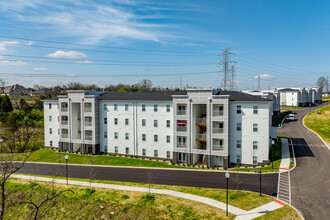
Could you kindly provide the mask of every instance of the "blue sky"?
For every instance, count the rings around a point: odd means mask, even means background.
[[[217,55],[226,47],[236,54],[229,58],[235,62],[236,71],[236,84],[238,89],[257,89],[256,75],[261,75],[261,86],[263,90],[273,87],[312,87],[320,75],[329,76],[330,59],[330,1],[287,0],[283,1],[257,0],[240,0],[186,1],[180,0],[170,1],[141,1],[122,0],[94,1],[84,0],[80,1],[70,0],[47,1],[37,0],[0,0],[0,77],[11,83],[20,83],[26,86],[37,84],[49,86],[65,84],[71,82],[94,83],[101,86],[120,83],[135,83],[145,78],[152,80],[154,86],[171,87],[180,87],[180,76],[184,85],[208,88],[218,88],[222,80],[221,66],[216,64],[221,60]]]

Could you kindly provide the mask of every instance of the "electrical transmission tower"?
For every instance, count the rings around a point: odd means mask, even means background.
[[[258,75],[257,79],[258,77],[258,90],[261,90],[260,77],[260,75]]]
[[[222,67],[223,67],[221,71],[218,72],[222,72],[223,75],[222,80],[222,84],[219,86],[223,88],[223,90],[227,90],[231,88],[231,80],[232,82],[234,88],[234,81],[232,80],[231,79],[231,72],[229,68],[229,63],[230,63],[234,62],[229,60],[229,55],[234,55],[234,53],[232,53],[228,50],[230,49],[223,49],[221,54],[220,54],[217,56],[222,57],[222,61],[217,64],[222,65]]]
[[[236,70],[235,65],[232,65],[231,68],[231,72],[230,70],[231,74],[230,82],[229,86],[229,90],[233,91],[236,90],[235,83],[235,76]]]

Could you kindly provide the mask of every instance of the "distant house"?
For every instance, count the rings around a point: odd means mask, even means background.
[[[1,96],[2,95],[10,95],[8,96],[17,95],[29,95],[29,90],[24,87],[20,85],[16,84],[17,85],[7,86],[3,89]]]
[[[32,96],[36,96],[47,95],[51,95],[52,93],[52,89],[38,89],[40,90],[33,91],[29,94]]]
[[[330,92],[323,92],[322,95],[322,97],[330,97]]]

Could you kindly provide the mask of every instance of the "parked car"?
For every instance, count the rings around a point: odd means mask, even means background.
[[[291,121],[295,120],[295,118],[294,114],[289,114],[287,118],[287,119]]]

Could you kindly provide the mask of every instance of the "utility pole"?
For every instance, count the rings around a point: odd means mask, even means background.
[[[219,86],[223,88],[223,90],[226,90],[230,88],[230,77],[231,79],[229,68],[229,63],[234,62],[229,60],[229,55],[234,55],[234,53],[232,53],[228,50],[230,49],[223,49],[221,54],[217,55],[220,57],[222,57],[222,61],[217,64],[222,65],[222,70],[218,72],[222,72],[223,75],[222,80],[222,85]]]

